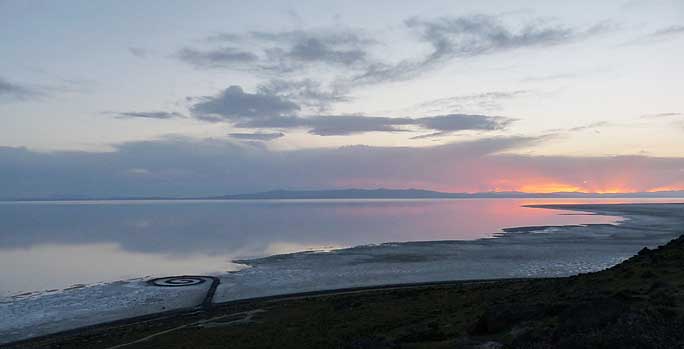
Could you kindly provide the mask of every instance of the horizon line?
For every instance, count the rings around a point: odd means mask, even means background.
[[[648,195],[679,194],[684,195],[684,189],[671,190],[651,191],[609,192],[560,191],[554,192],[528,192],[511,190],[507,191],[456,192],[439,191],[435,190],[415,188],[402,189],[378,187],[379,188],[347,188],[325,189],[276,189],[263,191],[242,193],[236,193],[217,195],[196,195],[192,196],[174,195],[167,196],[161,195],[140,195],[118,196],[83,196],[76,194],[63,194],[50,196],[26,197],[0,198],[0,202],[24,201],[81,201],[114,200],[209,200],[232,199],[230,198],[246,200],[250,196],[254,196],[281,193],[315,193],[357,191],[371,192],[375,191],[402,192],[419,191],[437,195],[463,195],[467,196],[488,195],[500,195],[513,194],[518,195],[514,198],[523,198],[524,195],[536,196],[545,195],[582,195],[604,197],[608,197],[614,195],[625,197],[625,195],[643,195],[635,198],[648,198]],[[324,199],[323,196],[318,199]],[[377,197],[379,200],[383,197]],[[252,198],[257,200],[260,198]]]

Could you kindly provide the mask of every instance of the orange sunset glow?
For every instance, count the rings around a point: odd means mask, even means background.
[[[518,183],[514,180],[497,180],[493,182],[493,191],[498,192],[513,191],[531,193],[546,193],[569,192],[578,192],[603,194],[626,193],[636,192],[637,190],[623,183],[610,184],[604,185],[589,185],[588,181],[577,185],[570,183],[566,183],[545,179],[529,179],[521,178]]]
[[[526,184],[519,187],[514,191],[537,193],[565,192],[577,192],[582,191],[582,188],[573,185],[560,183],[555,183],[551,182],[549,183],[540,183]]]

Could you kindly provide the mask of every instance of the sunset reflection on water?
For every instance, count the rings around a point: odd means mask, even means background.
[[[413,200],[288,200],[240,201],[136,201],[5,203],[0,205],[0,296],[19,291],[64,287],[77,283],[88,283],[151,275],[222,272],[240,268],[231,260],[308,250],[323,250],[389,242],[444,240],[469,240],[494,237],[507,227],[614,223],[621,218],[558,210],[523,207],[533,204],[653,202],[674,202],[683,200],[666,199],[417,199]],[[40,277],[30,278],[23,277],[27,272]]]

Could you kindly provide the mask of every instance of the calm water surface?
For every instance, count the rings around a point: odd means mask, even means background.
[[[386,242],[441,240],[468,240],[493,237],[502,228],[519,226],[612,223],[620,218],[592,215],[562,214],[569,212],[520,207],[525,204],[590,202],[607,203],[656,201],[673,202],[673,199],[653,200],[499,199],[468,199],[464,200],[341,200],[247,201],[128,201],[0,203],[0,297],[27,291],[65,288],[74,284],[99,282],[154,275],[169,275],[223,272],[242,268],[231,260],[313,249],[327,249]]]

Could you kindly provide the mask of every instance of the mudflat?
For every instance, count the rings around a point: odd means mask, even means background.
[[[476,281],[373,288],[315,293],[230,302],[192,311],[178,312],[107,324],[12,344],[7,348],[123,348],[316,348],[327,347],[350,348],[565,348],[671,348],[684,346],[684,237],[680,237],[656,249],[643,249],[635,256],[608,270],[560,278]]]

